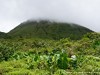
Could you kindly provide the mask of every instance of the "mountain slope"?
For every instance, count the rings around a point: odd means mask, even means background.
[[[85,34],[89,32],[93,32],[92,31],[84,27],[74,24],[64,23],[60,23],[47,21],[41,20],[43,21],[27,21],[23,23],[22,23],[18,26],[9,32],[8,34],[14,37],[19,37],[23,38],[21,37],[30,38],[44,38],[55,39],[59,39],[69,37],[72,39],[79,39]]]
[[[3,32],[0,32],[0,38],[5,38],[3,39],[7,38],[10,38],[10,36]]]

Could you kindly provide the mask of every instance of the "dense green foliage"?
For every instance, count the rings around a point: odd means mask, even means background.
[[[86,28],[75,24],[67,23],[61,23],[46,21],[38,21],[40,22],[36,21],[29,21],[22,23],[18,26],[12,30],[8,33],[10,35],[14,37],[12,38],[16,37],[19,38],[17,37],[22,38],[22,37],[31,38],[45,38],[57,40],[63,38],[79,39],[85,34],[89,32],[93,32],[92,31]]]
[[[83,75],[81,74],[88,75],[100,75],[100,34],[96,33],[88,33],[88,34],[84,36],[81,40],[72,40],[68,38],[57,40],[43,39],[45,40],[38,38],[33,38],[29,39],[23,38],[17,39],[0,39],[0,75]]]

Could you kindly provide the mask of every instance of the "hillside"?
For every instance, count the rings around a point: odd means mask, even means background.
[[[46,21],[42,20],[40,21],[27,21],[22,23],[18,26],[9,32],[8,34],[14,37],[18,37],[23,38],[23,37],[28,38],[41,38],[54,39],[58,39],[65,38],[68,37],[66,38],[70,37],[72,39],[79,39],[85,34],[89,32],[93,32],[92,31],[86,28],[75,24],[65,23],[61,23]]]
[[[59,23],[47,21],[28,21],[23,23],[22,23],[18,26],[6,34],[4,33],[0,33],[3,35],[7,35],[4,37],[7,37],[9,35],[16,38],[17,39],[0,39],[0,75],[100,75],[100,34],[92,31],[86,28],[75,24],[63,23]],[[54,39],[61,39],[59,40],[52,40]],[[71,40],[73,39],[80,39],[78,40]],[[94,32],[92,33],[87,33],[89,32]]]
[[[82,39],[78,40],[74,40],[74,41],[70,39],[66,38],[66,39],[55,40],[43,39],[22,39],[24,40],[16,39],[4,39],[0,40],[0,75],[100,75],[100,34],[96,33],[87,33]]]
[[[8,38],[10,38],[10,36],[9,36],[5,33],[4,32],[0,32],[0,38],[5,38],[3,39]]]

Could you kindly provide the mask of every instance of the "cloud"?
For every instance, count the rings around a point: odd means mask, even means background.
[[[27,20],[30,19],[49,19],[57,21],[65,22],[69,22],[76,23],[89,28],[95,31],[100,32],[100,8],[99,10],[100,4],[99,5],[100,1],[100,0],[8,0],[10,1],[6,0],[0,0],[0,31],[8,32],[8,31],[12,29],[16,26],[22,22]]]

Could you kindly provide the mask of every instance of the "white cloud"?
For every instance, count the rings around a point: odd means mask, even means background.
[[[8,32],[10,30],[16,26],[20,23],[26,20],[31,19],[39,19],[37,18],[46,19],[51,19],[59,21],[68,22],[76,23],[82,25],[91,29],[95,31],[96,31],[100,32],[100,7],[99,9],[100,5],[100,0],[0,0],[0,31]]]

